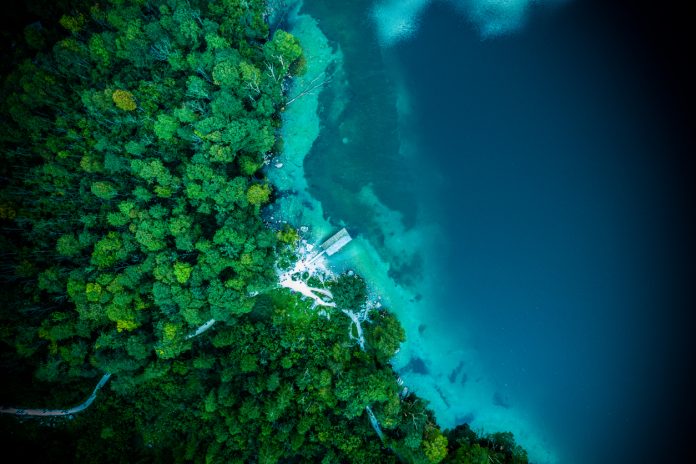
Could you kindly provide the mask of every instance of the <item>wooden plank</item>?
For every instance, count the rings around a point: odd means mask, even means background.
[[[338,240],[333,242],[327,249],[326,247],[326,253],[330,256],[336,253],[337,252],[344,246],[352,240],[350,236],[343,236],[338,239]]]
[[[352,240],[352,239],[345,228],[343,228],[319,246],[324,250],[330,255],[335,253]]]
[[[343,228],[319,246],[326,251],[328,255],[332,255],[339,251],[340,249],[352,240],[352,239],[345,228]]]

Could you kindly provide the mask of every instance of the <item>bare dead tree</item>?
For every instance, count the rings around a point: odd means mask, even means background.
[[[325,73],[321,73],[310,81],[304,88],[300,90],[298,94],[292,97],[287,101],[285,105],[286,107],[295,101],[305,96],[312,94],[315,90],[319,89],[328,84],[332,81],[334,75],[333,73],[328,75]]]

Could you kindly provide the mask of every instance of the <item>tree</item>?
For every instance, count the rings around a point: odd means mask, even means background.
[[[446,437],[441,434],[439,430],[435,429],[435,431],[431,432],[429,437],[422,443],[425,455],[429,462],[434,463],[440,463],[447,455],[447,446],[448,442]]]
[[[155,135],[161,139],[166,140],[171,140],[177,132],[179,125],[177,120],[175,117],[165,114],[161,114],[157,116],[157,119],[154,125],[154,131]]]
[[[262,185],[258,184],[252,184],[247,191],[247,199],[250,205],[261,205],[267,203],[269,200],[271,190],[267,183]]]
[[[192,269],[191,265],[187,263],[176,262],[174,265],[174,273],[177,281],[181,284],[186,283],[189,279],[191,275]]]
[[[288,73],[290,66],[302,56],[302,50],[298,40],[290,34],[282,30],[277,30],[274,34],[272,39],[264,45],[264,55],[267,61],[268,65],[272,67],[279,66],[281,72],[280,77]]]
[[[112,99],[117,107],[125,111],[134,111],[137,107],[135,100],[132,93],[124,90],[119,89],[114,91],[112,95]]]
[[[128,254],[128,248],[125,247],[120,235],[115,231],[110,232],[96,243],[92,252],[91,263],[101,268],[107,268],[126,258]]]
[[[82,247],[74,234],[70,233],[61,236],[58,240],[56,244],[56,250],[59,255],[65,257],[71,257],[77,255],[82,249]]]
[[[92,193],[97,197],[103,200],[110,200],[117,196],[118,193],[115,187],[112,183],[103,181],[98,181],[91,184],[90,188]]]
[[[367,296],[367,288],[364,279],[356,274],[348,274],[346,273],[339,276],[330,286],[334,301],[337,307],[341,309],[356,310],[362,307],[365,303]]]
[[[382,363],[387,363],[395,354],[399,348],[400,344],[405,341],[405,333],[398,320],[392,312],[385,309],[371,312],[371,324],[368,325],[367,334],[367,338],[368,346],[373,350],[378,361]]]

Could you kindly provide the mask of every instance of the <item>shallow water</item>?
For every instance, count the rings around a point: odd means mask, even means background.
[[[295,127],[317,127],[303,165],[306,179],[295,179],[285,205],[286,219],[309,226],[315,240],[344,224],[356,240],[330,262],[335,269],[356,268],[399,315],[409,339],[393,362],[408,386],[429,400],[440,421],[446,428],[465,421],[484,431],[512,430],[536,462],[648,462],[655,456],[670,456],[666,439],[684,434],[679,410],[688,411],[683,394],[693,382],[693,370],[674,367],[693,360],[687,332],[688,244],[689,190],[680,164],[686,141],[645,50],[616,26],[618,15],[590,2],[533,8],[526,17],[517,10],[483,23],[475,8],[456,9],[451,3],[391,2],[391,10],[376,10],[370,1],[347,2],[339,8],[330,0],[306,0],[301,11],[312,16],[334,54],[326,73],[333,77],[314,102],[320,122],[296,122]],[[490,36],[495,24],[507,26],[506,35]],[[289,111],[289,119],[308,116],[298,109]],[[385,41],[385,30],[399,33]]]

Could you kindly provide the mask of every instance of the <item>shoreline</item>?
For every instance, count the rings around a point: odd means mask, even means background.
[[[460,423],[469,422],[473,430],[489,432],[512,431],[518,442],[527,449],[531,460],[538,463],[553,463],[558,461],[547,448],[523,412],[509,406],[494,405],[496,389],[487,379],[476,352],[466,342],[436,335],[441,331],[434,329],[444,322],[433,319],[435,307],[448,303],[440,301],[437,274],[441,269],[436,259],[423,259],[421,278],[409,283],[400,282],[392,276],[392,265],[382,254],[387,253],[395,259],[401,259],[405,256],[436,257],[441,235],[434,217],[423,218],[421,212],[415,226],[405,226],[403,216],[383,203],[369,183],[353,199],[374,215],[375,224],[386,237],[392,237],[378,248],[362,233],[354,234],[354,240],[338,254],[323,262],[326,272],[336,274],[353,270],[364,277],[370,290],[370,300],[379,302],[395,312],[406,333],[406,341],[392,360],[393,370],[400,375],[409,390],[428,400],[440,424],[443,428],[453,428]],[[285,149],[267,166],[267,176],[280,194],[269,214],[272,221],[289,223],[301,230],[304,243],[316,244],[339,228],[352,226],[325,218],[322,202],[310,194],[304,163],[325,124],[337,124],[341,114],[340,102],[331,101],[326,123],[321,120],[319,114],[321,88],[294,101],[283,113],[282,135]],[[290,99],[301,89],[331,69],[342,78],[343,54],[338,44],[334,48],[322,31],[317,20],[308,14],[300,13],[302,1],[295,1],[289,9],[287,20],[289,31],[299,39],[307,57],[308,73],[293,80],[289,91]],[[409,99],[404,85],[400,82],[397,102],[400,132],[410,110]],[[411,144],[399,133],[399,157],[413,160],[418,147]],[[348,83],[333,81],[331,89],[337,97],[349,90]],[[457,369],[464,369],[468,381],[448,381]],[[416,363],[426,367],[423,371],[411,368]]]

